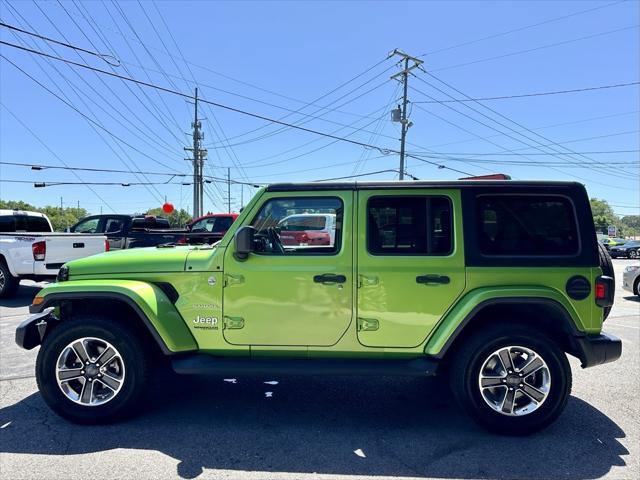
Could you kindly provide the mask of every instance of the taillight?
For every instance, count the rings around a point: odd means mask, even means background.
[[[109,252],[110,248],[110,246],[108,240],[105,240],[105,252]]]
[[[596,278],[595,285],[595,301],[598,306],[603,307],[609,307],[613,305],[614,301],[614,294],[615,286],[614,279],[608,276],[600,276]]]
[[[35,261],[44,261],[46,256],[46,242],[44,241],[39,241],[41,242],[36,242],[32,244],[32,249],[33,257]]]

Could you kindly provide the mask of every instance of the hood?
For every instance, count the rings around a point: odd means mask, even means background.
[[[184,271],[186,258],[192,247],[184,247],[167,247],[159,248],[155,247],[112,251],[72,261],[66,264],[71,277],[78,275],[113,274],[128,273],[145,273],[178,272]]]

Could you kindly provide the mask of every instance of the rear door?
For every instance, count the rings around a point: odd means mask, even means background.
[[[358,194],[357,320],[358,338],[363,345],[374,347],[416,347],[424,340],[465,288],[465,271],[460,200],[460,192],[456,190],[384,190],[376,192],[361,190]]]
[[[128,220],[128,217],[122,216],[111,216],[105,218],[102,228],[108,240],[110,250],[120,249],[124,248],[125,238],[125,226]]]

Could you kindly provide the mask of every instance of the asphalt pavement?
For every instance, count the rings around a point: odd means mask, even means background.
[[[220,478],[245,479],[354,478],[573,479],[640,479],[640,301],[619,288],[622,270],[630,260],[613,260],[617,278],[616,303],[604,329],[623,339],[623,357],[615,363],[583,370],[576,359],[570,358],[574,374],[573,392],[563,416],[545,431],[526,438],[500,437],[479,429],[456,408],[446,390],[434,379],[379,378],[243,377],[170,378],[156,387],[142,414],[127,422],[105,426],[75,426],[50,413],[38,393],[32,373],[36,352],[25,352],[13,344],[16,325],[28,315],[27,308],[39,285],[22,286],[18,298],[0,302],[0,479],[48,479],[107,478],[111,479]]]

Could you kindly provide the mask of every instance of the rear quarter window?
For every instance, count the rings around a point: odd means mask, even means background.
[[[8,216],[4,215],[6,216],[0,216],[0,232],[12,232],[16,231],[16,227],[15,218],[12,216]]]
[[[574,206],[570,199],[562,196],[544,195],[480,195],[476,201],[476,226],[478,234],[478,247],[481,254],[487,256],[574,256],[580,253],[580,242]]]
[[[27,227],[27,231],[32,232],[51,232],[51,228],[48,222],[44,217],[28,216],[26,219]]]

